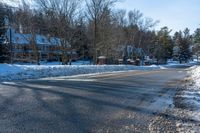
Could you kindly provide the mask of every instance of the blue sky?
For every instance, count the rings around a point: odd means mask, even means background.
[[[136,9],[140,10],[144,15],[144,16],[153,18],[155,20],[159,20],[160,22],[156,29],[159,29],[160,27],[167,26],[173,30],[173,32],[185,29],[187,27],[190,29],[192,34],[195,29],[200,27],[200,0],[123,0],[123,2],[118,3],[115,7],[122,9],[126,9],[127,11],[131,10]]]

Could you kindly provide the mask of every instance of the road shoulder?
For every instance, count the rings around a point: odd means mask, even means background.
[[[182,85],[178,87],[176,93],[173,98],[173,106],[171,106],[162,113],[159,113],[152,121],[149,126],[150,133],[151,132],[170,132],[185,133],[192,132],[196,133],[200,131],[200,97],[200,93],[199,89],[194,83],[193,79],[190,76],[182,81]]]

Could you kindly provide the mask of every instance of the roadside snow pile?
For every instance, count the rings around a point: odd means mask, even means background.
[[[194,85],[196,88],[197,90],[197,87],[200,91],[200,67],[198,66],[193,66],[191,69],[191,76],[194,83]]]
[[[163,65],[163,67],[168,68],[178,68],[176,67],[181,68],[185,68],[193,66],[194,64],[187,63],[183,64],[175,64],[169,63],[171,64]]]
[[[200,67],[196,66],[194,66],[188,69],[188,70],[190,77],[185,80],[185,81],[189,81],[181,87],[183,88],[179,88],[179,89],[174,99],[175,108],[173,110],[173,115],[177,118],[176,125],[177,132],[199,132],[200,130]]]
[[[138,70],[148,70],[163,69],[159,66],[146,66],[140,67],[142,66],[121,65],[76,65],[70,65],[72,66],[66,65],[21,65],[16,65],[0,64],[0,81],[23,80],[21,79],[33,79],[49,77],[66,76],[78,75],[83,74],[97,73],[110,72],[119,71]]]
[[[190,78],[189,82],[190,81],[186,86],[187,87],[183,90],[182,90],[180,95],[177,96],[182,99],[179,99],[182,101],[182,105],[185,106],[190,110],[196,110],[200,111],[200,67],[198,66],[194,66],[189,69]]]
[[[23,71],[23,68],[18,66],[9,65],[5,64],[1,64],[0,67],[0,74],[1,78],[3,76],[8,76],[10,73],[11,75],[14,74],[19,73]]]
[[[191,73],[191,75],[192,81],[188,88],[186,89],[188,89],[185,93],[185,97],[187,98],[189,103],[187,104],[189,104],[194,108],[195,108],[200,111],[200,68],[199,66],[195,66],[191,68],[190,67]]]

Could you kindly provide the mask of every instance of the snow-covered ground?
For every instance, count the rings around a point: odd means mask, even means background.
[[[4,64],[0,64],[0,81],[23,80],[21,79],[33,79],[49,77],[68,76],[84,74],[96,73],[113,72],[119,71],[138,70],[147,70],[164,69],[163,67],[159,66],[154,66],[156,65],[150,66],[143,66],[123,65],[38,65],[14,65]]]
[[[49,77],[68,76],[78,75],[85,74],[89,74],[109,72],[125,71],[132,70],[147,70],[164,69],[176,67],[191,65],[191,63],[189,64],[179,64],[176,62],[171,62],[167,65],[159,66],[155,65],[147,66],[143,66],[123,65],[91,65],[91,61],[83,61],[79,60],[81,61],[72,62],[71,65],[63,65],[62,66],[60,62],[41,62],[41,65],[23,64],[18,64],[13,65],[5,64],[0,64],[0,81],[10,81],[14,80],[31,79],[44,78]]]
[[[186,79],[188,81],[185,87],[181,88],[180,89],[175,98],[175,107],[176,107],[174,111],[177,118],[182,118],[182,120],[177,121],[177,126],[178,132],[199,132],[200,130],[200,66],[194,66],[188,70],[190,78]]]
[[[192,66],[194,67],[190,68],[191,72],[190,73],[193,80],[194,86],[196,86],[196,90],[197,88],[199,91],[200,87],[200,66]]]
[[[187,99],[188,102],[192,107],[193,105],[192,109],[194,108],[196,110],[200,111],[200,66],[193,66],[192,69],[191,67],[189,72],[191,76],[191,82],[187,88],[187,89],[189,89],[184,92],[185,96]],[[200,119],[200,112],[199,114],[199,121]]]
[[[194,110],[198,110],[200,112],[200,66],[192,66],[194,67],[190,68],[191,82],[189,86],[188,86],[186,91],[184,93],[185,95],[183,96],[187,99],[189,106],[190,104],[190,109]],[[200,114],[199,112],[198,118],[199,116],[198,120],[200,121]]]
[[[180,64],[179,61],[168,61],[166,65],[162,65],[165,67],[173,67],[180,66],[178,67],[183,66],[183,67],[186,66],[191,66],[196,65],[199,63],[196,61],[189,61],[189,63],[184,63]]]

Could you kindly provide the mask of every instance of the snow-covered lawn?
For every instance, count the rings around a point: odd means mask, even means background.
[[[49,77],[68,76],[84,74],[97,73],[112,72],[119,71],[138,70],[148,70],[163,69],[163,67],[159,66],[154,66],[156,65],[150,66],[143,66],[123,65],[38,65],[14,65],[4,64],[0,64],[0,81],[23,80],[21,79],[33,79]]]

